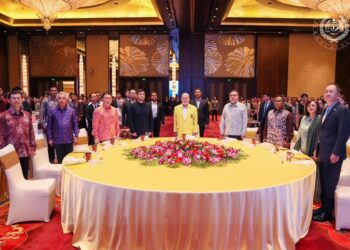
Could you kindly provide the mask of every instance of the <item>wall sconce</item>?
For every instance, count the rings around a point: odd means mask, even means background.
[[[79,58],[79,95],[84,94],[85,94],[85,83],[84,68],[84,64],[83,55],[80,55]]]
[[[111,81],[112,95],[114,96],[116,94],[117,90],[117,80],[116,82],[117,77],[116,60],[116,56],[115,53],[112,57],[111,77]]]
[[[28,73],[28,63],[26,55],[23,54],[22,56],[21,67],[21,81],[22,85],[21,87],[24,93],[25,91],[29,96],[29,92]]]

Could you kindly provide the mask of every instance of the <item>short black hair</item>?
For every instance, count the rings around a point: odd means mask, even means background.
[[[308,99],[308,94],[304,93],[302,93],[301,96],[301,98],[307,97]]]
[[[146,93],[145,92],[143,89],[139,89],[135,92],[138,94],[142,92]]]
[[[101,97],[102,98],[104,98],[104,96],[108,95],[112,96],[112,94],[108,92],[104,92]],[[97,93],[97,92],[96,91],[96,93]]]
[[[279,94],[275,96],[275,99],[279,97],[281,97],[283,102],[285,102],[285,96],[283,94]]]
[[[263,92],[262,96],[266,96],[265,95],[269,97],[271,97],[270,93],[266,93],[268,92],[264,93]]]
[[[58,89],[58,87],[54,85],[52,86],[50,86],[49,90],[53,89],[51,88],[56,88],[57,91]]]
[[[230,91],[229,94],[229,96],[232,92],[236,92],[238,96],[239,94],[240,93],[236,90],[234,89]]]
[[[18,86],[14,87],[10,90],[13,91],[18,91],[22,92],[22,88]]]
[[[9,99],[11,96],[12,95],[17,95],[18,94],[22,96],[22,91],[21,91],[16,88],[13,89],[9,92],[8,97]]]

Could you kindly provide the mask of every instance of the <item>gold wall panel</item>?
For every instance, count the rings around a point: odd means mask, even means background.
[[[169,39],[168,35],[120,35],[120,49],[119,53],[120,57],[120,76],[129,77],[167,77],[169,74]]]
[[[76,41],[75,36],[31,36],[30,41],[30,75],[33,77],[76,77],[77,64],[76,60]]]
[[[251,35],[205,35],[205,58],[204,67],[205,77],[229,77],[252,78],[255,76],[255,36]]]

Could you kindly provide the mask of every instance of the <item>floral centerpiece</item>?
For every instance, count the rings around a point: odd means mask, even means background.
[[[207,142],[201,142],[188,140],[176,139],[175,140],[161,141],[157,141],[154,145],[148,146],[141,146],[127,151],[127,155],[129,159],[138,159],[142,161],[144,165],[166,165],[170,167],[176,167],[180,165],[200,167],[207,167],[213,165],[218,165],[220,166],[229,162],[237,161],[241,159],[243,155],[239,149],[235,149],[231,147],[225,147],[222,145],[217,145]]]

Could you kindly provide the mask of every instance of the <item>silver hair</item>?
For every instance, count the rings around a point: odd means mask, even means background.
[[[181,97],[181,99],[184,95],[188,95],[188,97],[190,97],[189,93],[186,93],[186,92],[182,94]]]
[[[61,91],[63,92],[59,92],[57,95],[56,99],[58,99],[60,95],[63,95],[68,101],[69,99],[69,94],[65,92]]]

